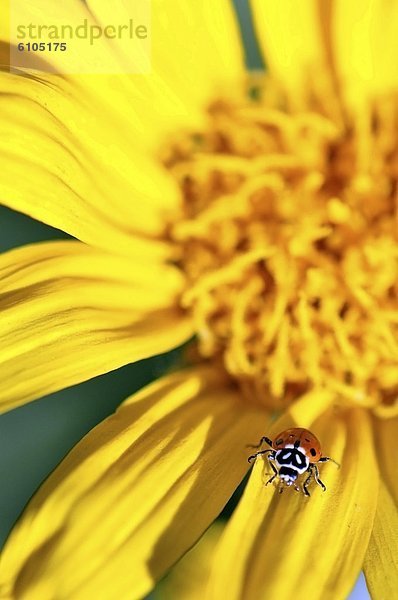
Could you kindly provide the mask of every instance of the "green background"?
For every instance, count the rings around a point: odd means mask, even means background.
[[[0,548],[4,542],[11,528],[28,500],[43,480],[82,436],[114,410],[122,400],[168,370],[177,359],[179,350],[134,364],[52,395],[0,416]],[[25,216],[0,206],[0,253],[25,244],[56,239],[69,239],[66,234],[37,222]],[[243,37],[246,41],[247,65],[255,68],[261,66],[261,58],[253,34],[253,27],[246,0],[236,0],[235,4],[240,20]],[[350,599],[361,600],[369,597],[362,576]]]

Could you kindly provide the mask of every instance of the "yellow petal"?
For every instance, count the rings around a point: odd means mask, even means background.
[[[320,466],[321,476],[327,487],[325,494],[314,484],[311,488],[311,497],[307,498],[291,489],[280,494],[270,486],[263,486],[267,475],[264,462],[258,459],[243,497],[217,549],[209,598],[225,597],[231,599],[259,600],[269,598],[294,598],[298,600],[333,600],[347,597],[355,582],[362,565],[372,527],[377,498],[378,473],[373,452],[372,432],[366,413],[360,410],[337,416],[328,412],[312,427],[322,442],[324,451],[341,463],[341,470],[332,464]]]
[[[398,82],[398,74],[395,57],[398,51],[398,3],[385,0],[367,0],[360,2],[347,2],[343,0],[334,0],[334,26],[333,41],[336,64],[342,88],[348,102],[358,105],[367,97],[397,88]]]
[[[395,447],[398,429],[398,417],[387,419],[381,419],[375,418],[374,422],[375,438],[380,472],[383,480],[394,502],[398,507],[398,490],[397,469],[396,454],[390,450]]]
[[[228,88],[241,81],[243,74],[243,51],[235,16],[229,0],[215,0],[211,3],[188,3],[181,0],[175,0],[171,3],[164,0],[152,0],[150,33],[151,51],[150,73],[145,74],[97,75],[67,76],[90,93],[94,109],[98,102],[104,103],[118,112],[121,117],[122,130],[118,134],[127,136],[125,125],[132,124],[136,134],[129,139],[134,144],[138,141],[152,147],[159,144],[163,135],[174,131],[180,127],[198,125],[203,119],[202,109],[219,91],[228,95]],[[137,4],[132,1],[111,3],[101,0],[93,0],[83,3],[76,0],[68,0],[56,9],[71,15],[80,22],[87,20],[89,25],[101,25],[126,23],[137,15]],[[54,13],[54,3],[49,0],[41,0],[39,5],[21,2],[18,11],[18,22],[48,23],[50,14]],[[105,53],[103,62],[108,61],[108,52],[119,55],[121,48],[120,41],[115,40],[101,51]],[[45,60],[56,63],[57,56],[46,53]],[[4,40],[8,33],[4,27],[0,32]]]
[[[398,584],[398,518],[397,503],[393,498],[384,482],[382,480],[380,487],[378,503],[372,533],[365,558],[364,569],[367,585],[370,593],[373,600],[382,600],[396,597]],[[394,445],[396,442],[396,436],[395,434]]]
[[[183,288],[182,276],[172,267],[151,265],[107,254],[76,242],[55,242],[24,247],[4,254],[0,258],[0,400],[0,408],[4,410],[119,367],[125,364],[167,351],[188,339],[192,332],[190,323],[176,307],[177,299]]]
[[[131,248],[131,234],[161,235],[168,221],[179,209],[180,197],[175,183],[145,151],[157,152],[168,134],[182,127],[197,125],[204,117],[203,108],[210,98],[242,79],[242,50],[231,6],[227,0],[216,0],[211,5],[179,2],[167,3],[157,0],[152,5],[152,71],[146,75],[71,75],[64,78],[46,74],[34,78],[2,73],[0,81],[0,121],[2,129],[2,175],[0,185],[0,202],[64,231],[83,241],[108,249],[114,247],[126,254]],[[101,23],[121,21],[133,11],[134,7],[104,2],[81,3],[76,0],[69,0],[72,14],[79,13],[81,21],[95,19]],[[54,9],[54,2],[43,0],[38,5],[22,3],[23,14],[18,16],[19,22],[48,22],[48,16]]]
[[[299,105],[306,101],[308,83],[315,74],[320,74],[324,71],[325,59],[318,9],[318,4],[316,0],[280,0],[276,3],[272,0],[251,0],[256,28],[266,64],[270,69],[274,77],[278,79],[287,92],[293,105]]]
[[[170,117],[176,117],[188,108],[188,120],[193,122],[197,112],[219,93],[225,92],[225,86],[230,86],[240,81],[243,75],[243,51],[232,3],[227,0],[215,0],[211,3],[203,2],[187,2],[183,0],[151,0],[151,73],[147,76],[133,76],[133,83],[136,88],[131,99],[131,104],[138,117],[146,124],[149,119],[157,124],[158,131],[170,131]],[[87,4],[99,23],[105,24],[115,19],[115,11],[120,13],[119,20],[124,22],[129,14],[134,13],[134,2],[127,2],[127,9],[121,4],[111,4],[105,0],[88,0]],[[151,110],[147,111],[149,101]]]
[[[154,600],[203,600],[206,592],[207,580],[209,576],[216,546],[225,527],[224,523],[218,519],[205,533],[196,545],[188,552],[183,557],[172,569],[170,573],[162,580],[152,593]]]
[[[368,587],[373,598],[377,600],[387,598],[393,598],[396,593],[398,583],[396,574],[398,573],[398,485],[396,471],[396,454],[391,450],[395,447],[398,428],[398,418],[388,419],[380,419],[374,418],[375,435],[379,468],[382,476],[374,525],[365,561],[364,569]]]
[[[2,171],[0,179],[0,202],[91,244],[129,254],[138,236],[157,236],[162,235],[168,222],[179,211],[180,199],[175,183],[154,160],[138,150],[132,141],[134,137],[133,132],[122,126],[111,110],[100,109],[94,102],[90,106],[83,94],[65,80],[55,85],[46,85],[34,79],[3,74],[0,80],[0,121],[3,134],[0,139],[0,149],[2,157]],[[167,249],[158,242],[147,243],[143,239],[143,253],[163,255]]]
[[[72,600],[132,600],[143,597],[156,581],[198,538],[218,514],[247,470],[245,440],[258,436],[263,426],[264,413],[244,403],[235,389],[227,387],[224,379],[209,369],[199,368],[173,374],[153,384],[126,401],[117,412],[86,436],[48,479],[31,502],[5,548],[0,578],[0,588],[7,597],[43,600],[63,599]]]

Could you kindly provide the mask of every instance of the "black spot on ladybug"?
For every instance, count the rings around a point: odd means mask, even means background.
[[[279,445],[283,443],[283,439],[279,438],[281,439],[279,439],[276,441],[276,445]]]
[[[300,441],[298,440],[296,440],[295,444],[294,442],[294,447],[297,448],[300,446]]]
[[[316,456],[316,454],[317,454],[315,449],[313,447],[312,449],[311,447],[310,452],[312,456]]]
[[[305,441],[309,442],[311,441],[307,438],[305,438]]]

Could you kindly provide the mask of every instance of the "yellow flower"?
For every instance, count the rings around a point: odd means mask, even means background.
[[[324,452],[342,464],[340,470],[326,464],[321,472],[328,492],[313,488],[310,500],[290,489],[281,495],[264,486],[265,464],[258,459],[243,497],[218,544],[205,598],[345,599],[363,566],[372,598],[395,598],[397,586],[398,526],[394,444],[397,432],[398,355],[397,332],[397,119],[395,57],[398,5],[375,0],[362,3],[253,0],[256,27],[273,78],[246,78],[237,28],[228,1],[192,2],[153,0],[153,72],[146,76],[64,76],[3,73],[1,80],[2,165],[0,195],[4,204],[69,233],[80,241],[41,244],[8,252],[0,258],[1,295],[0,299],[1,407],[5,410],[127,363],[169,350],[196,335],[191,367],[161,379],[123,403],[118,411],[84,438],[41,487],[9,539],[1,562],[0,597],[33,600],[115,600],[139,598],[192,546],[221,511],[248,468],[246,445],[289,426],[307,427],[320,438]],[[85,18],[106,22],[110,3],[89,0],[75,5]]]

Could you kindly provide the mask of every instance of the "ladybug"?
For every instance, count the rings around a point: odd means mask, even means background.
[[[250,462],[260,455],[266,454],[268,462],[273,471],[273,476],[266,482],[266,486],[278,477],[282,485],[289,486],[293,485],[296,491],[302,491],[306,496],[310,496],[308,489],[308,485],[313,477],[318,485],[326,492],[326,487],[319,477],[319,472],[317,463],[331,461],[338,465],[332,458],[322,455],[320,442],[313,433],[306,429],[302,428],[292,428],[284,430],[280,433],[272,440],[267,437],[262,437],[258,445],[252,447],[257,448],[261,447],[263,443],[267,443],[272,449],[261,450],[250,456],[247,460]],[[309,473],[301,488],[296,483],[299,476],[305,473]],[[281,493],[284,487],[280,487]]]

